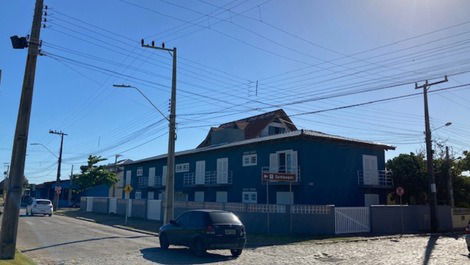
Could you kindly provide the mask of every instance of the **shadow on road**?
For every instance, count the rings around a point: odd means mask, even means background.
[[[66,242],[51,245],[45,246],[29,249],[22,250],[23,253],[28,252],[44,249],[50,248],[67,245],[80,243],[94,241],[102,240],[115,239],[133,239],[149,237],[154,237],[152,236],[131,236],[127,237],[123,236],[108,236],[110,237],[105,237],[93,238],[81,240]]]
[[[428,265],[431,257],[432,252],[435,246],[438,239],[439,239],[439,235],[432,235],[434,236],[430,236],[425,250],[425,253],[423,261],[423,265]]]
[[[227,256],[218,254],[208,253],[202,257],[198,257],[192,254],[190,250],[186,248],[172,248],[165,250],[158,248],[146,248],[140,250],[146,260],[163,264],[204,264],[225,261],[235,259],[231,256]]]

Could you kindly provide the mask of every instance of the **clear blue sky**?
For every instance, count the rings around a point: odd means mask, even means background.
[[[141,48],[139,41],[141,37],[178,48],[178,131],[177,150],[193,149],[205,136],[210,126],[282,107],[290,115],[417,92],[412,82],[430,78],[439,78],[448,73],[450,82],[434,87],[430,90],[470,83],[470,26],[470,1],[409,1],[367,1],[195,0],[191,1],[151,0],[62,1],[48,0],[48,21],[41,34],[44,56],[39,57],[29,138],[29,143],[42,143],[57,154],[60,137],[48,134],[49,129],[62,130],[70,135],[65,137],[63,178],[67,178],[72,164],[77,168],[85,162],[88,154],[98,154],[113,160],[113,154],[122,154],[123,158],[138,159],[167,152],[167,126],[159,114],[133,89],[113,88],[111,84],[122,83],[138,86],[163,112],[167,113],[171,79],[171,57],[164,52]],[[397,146],[397,151],[386,152],[387,158],[424,148],[422,97],[416,96],[404,99],[308,115],[300,115],[293,118],[298,127],[367,140],[379,141]],[[0,87],[0,163],[9,163],[27,50],[13,50],[8,37],[12,35],[27,35],[30,29],[34,4],[33,0],[3,2],[0,7],[0,68],[3,72]],[[436,128],[450,120],[454,125],[434,131],[434,136],[450,145],[456,153],[469,149],[470,123],[469,87],[465,87],[430,94],[432,126]],[[41,146],[29,146],[25,173],[32,183],[55,180],[56,158]]]

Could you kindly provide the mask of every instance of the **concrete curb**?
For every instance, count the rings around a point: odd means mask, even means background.
[[[59,215],[64,217],[76,219],[80,220],[94,223],[102,225],[109,226],[120,229],[128,231],[140,233],[154,236],[158,237],[158,233],[154,232],[151,232],[143,230],[132,228],[120,225],[110,225],[98,222],[95,221],[97,220],[81,217],[73,217],[67,216],[59,213],[55,215]]]

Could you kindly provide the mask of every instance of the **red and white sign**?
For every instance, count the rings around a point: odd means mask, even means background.
[[[402,196],[404,195],[404,191],[405,192],[403,187],[397,187],[396,190],[396,194],[401,197]]]
[[[282,181],[291,182],[296,182],[297,180],[297,175],[292,173],[277,173],[263,172],[262,175],[262,179],[263,181],[276,182],[284,182]]]
[[[58,194],[60,194],[62,189],[61,186],[55,186],[55,192]]]

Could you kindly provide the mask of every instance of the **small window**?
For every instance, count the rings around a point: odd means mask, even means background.
[[[270,135],[274,135],[284,133],[286,132],[286,129],[284,128],[272,126],[269,126],[268,129],[268,134]]]
[[[175,172],[178,173],[185,172],[189,172],[189,163],[182,163],[180,164],[176,164],[175,167]]]
[[[137,174],[136,172],[137,176],[143,176],[143,167],[138,167],[137,170]]]
[[[257,192],[242,192],[242,202],[245,203],[257,203]]]
[[[141,192],[135,192],[135,199],[141,199]]]
[[[242,158],[243,164],[243,166],[256,166],[257,164],[257,154],[250,154],[248,155],[243,155],[243,160]]]

